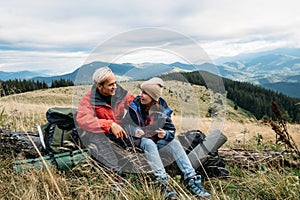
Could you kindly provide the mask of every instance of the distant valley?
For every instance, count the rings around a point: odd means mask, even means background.
[[[210,63],[204,63],[200,65],[187,64],[176,62],[170,64],[158,63],[143,63],[139,64],[125,63],[119,64],[115,63],[111,64],[105,62],[97,61],[83,65],[78,68],[71,73],[55,76],[48,76],[46,75],[28,71],[14,72],[0,72],[0,79],[4,81],[10,79],[29,79],[43,81],[50,85],[53,80],[65,79],[69,79],[77,84],[92,83],[91,76],[95,69],[109,65],[117,76],[119,80],[126,80],[126,81],[142,79],[147,79],[154,76],[175,72],[187,72],[199,70],[207,71],[235,81],[248,82],[288,95],[288,96],[300,98],[300,49],[277,49],[274,50],[223,58],[214,61],[214,64]]]

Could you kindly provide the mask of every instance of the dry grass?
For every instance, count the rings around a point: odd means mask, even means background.
[[[257,121],[251,122],[247,120],[247,122],[241,122],[229,120],[225,120],[220,126],[223,133],[227,136],[228,140],[224,147],[240,147],[255,148],[256,143],[255,138],[260,134],[263,138],[263,143],[275,143],[276,139],[276,135],[269,124],[261,123],[263,122]],[[186,119],[185,121],[182,117],[174,116],[173,120],[176,125],[176,127],[180,127],[183,122],[190,121],[194,121],[194,124],[190,125],[191,126],[185,125],[186,130],[199,129],[205,133],[209,133],[215,126],[213,125],[214,123],[211,118]],[[295,141],[298,147],[300,145],[300,124],[288,124],[288,130],[290,134]],[[194,126],[195,123],[198,126]]]
[[[226,117],[221,119],[206,117],[209,108],[212,104],[211,99],[210,92],[203,87],[188,84],[175,81],[168,81],[163,95],[171,108],[174,112],[172,117],[178,132],[194,129],[199,129],[208,134],[213,128],[219,128],[225,133],[228,138],[228,145],[240,144],[253,139],[258,134],[262,134],[264,142],[275,141],[275,134],[269,125],[256,120],[248,113],[242,109],[234,110],[229,99],[224,107],[226,111]],[[91,86],[78,86],[76,87],[69,87],[35,91],[0,98],[0,109],[4,108],[7,116],[5,123],[7,128],[14,130],[25,131],[36,131],[36,126],[46,122],[45,113],[50,107],[63,106],[71,107],[76,105],[81,97]],[[300,145],[300,124],[288,124],[288,130],[290,134],[294,139],[299,147]],[[134,95],[138,95],[140,91],[138,87],[141,82],[125,82],[120,84]]]
[[[223,131],[228,138],[228,141],[226,145],[232,146],[237,145],[248,144],[260,133],[263,137],[263,142],[275,142],[275,134],[270,125],[257,120],[248,112],[240,108],[234,111],[233,104],[230,100],[226,99],[224,107],[226,115],[220,119],[217,117],[206,117],[209,109],[213,105],[211,94],[205,87],[193,85],[176,81],[168,81],[166,84],[163,95],[170,107],[174,111],[172,118],[177,129],[177,132],[182,132],[193,129],[199,129],[208,134],[212,129],[217,128]],[[300,145],[300,124],[288,124],[288,130],[290,134],[294,139],[299,147]],[[138,84],[141,82],[133,82],[129,83],[123,83],[123,86],[129,91],[136,95],[139,93]]]
[[[104,171],[95,171],[89,163],[79,166],[72,171],[61,173],[52,169],[48,171],[42,170],[35,170],[19,175],[13,175],[11,159],[1,156],[0,163],[2,171],[0,177],[0,199],[163,199],[154,184],[149,184],[149,176],[141,174],[129,175],[122,191],[117,193],[112,190],[111,184],[112,176]],[[208,110],[213,104],[210,92],[199,86],[193,86],[172,81],[167,83],[164,95],[170,107],[174,110],[173,119],[178,132],[190,129],[199,129],[208,134],[212,128],[219,128],[228,136],[228,142],[224,145],[232,147],[255,147],[254,135],[262,134],[264,143],[275,140],[275,134],[269,125],[257,121],[248,113],[240,109],[234,110],[231,102],[227,100],[225,108],[226,117],[222,115],[213,118],[207,117]],[[228,179],[213,179],[204,182],[205,187],[213,194],[213,199],[298,199],[300,190],[299,181],[300,170],[284,169],[261,169],[256,173],[249,172],[238,168],[229,167],[232,176]],[[56,106],[74,106],[90,86],[79,86],[36,91],[0,98],[0,110],[4,108],[5,119],[1,121],[2,125],[13,130],[26,131],[36,131],[36,126],[42,124],[46,121],[45,114],[48,108]],[[197,199],[191,196],[180,181],[175,178],[170,181],[182,199]],[[288,124],[288,130],[299,146],[300,140],[300,124]],[[139,93],[138,82],[121,83],[128,91],[136,95]]]

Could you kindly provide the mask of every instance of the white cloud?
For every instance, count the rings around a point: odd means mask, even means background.
[[[57,52],[53,52],[19,51],[15,51],[11,50],[7,51],[0,50],[1,57],[0,58],[0,71],[20,71],[24,70],[39,71],[50,73],[53,75],[69,72],[71,72],[75,69],[82,65],[84,60],[87,56],[87,54],[82,52],[73,52],[69,53]]]
[[[206,52],[212,60],[216,59],[220,57],[231,56],[235,56],[242,53],[250,53],[269,50],[290,46],[291,45],[284,41],[276,41],[272,42],[264,40],[241,41],[236,40],[221,40],[223,41],[210,42],[202,43],[202,45],[201,45]]]
[[[196,0],[188,1],[179,0],[153,1],[143,2],[136,0],[113,0],[104,2],[95,0],[87,1],[80,0],[70,1],[47,0],[43,1],[33,0],[13,0],[7,1],[1,0],[0,13],[0,50],[7,56],[13,57],[18,55],[17,62],[3,61],[0,70],[16,70],[30,66],[43,69],[52,64],[60,67],[62,73],[65,66],[65,71],[70,71],[70,66],[76,63],[85,62],[84,55],[88,57],[87,53],[81,54],[76,58],[77,52],[90,52],[100,44],[125,32],[138,28],[151,27],[164,28],[176,31],[196,41],[213,58],[220,56],[233,55],[240,53],[289,46],[300,46],[300,17],[299,12],[300,2],[296,0],[263,0],[245,0],[241,1],[231,0],[212,1],[208,0],[200,1]],[[29,52],[38,59],[39,64],[34,64],[29,58]],[[55,62],[57,56],[60,62]],[[70,61],[70,55],[74,61]]]

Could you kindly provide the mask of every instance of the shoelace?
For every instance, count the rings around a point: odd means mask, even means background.
[[[198,176],[191,178],[188,183],[189,190],[191,191],[198,196],[209,198],[212,196],[207,192],[204,189],[201,183],[201,176],[199,179],[199,176]]]

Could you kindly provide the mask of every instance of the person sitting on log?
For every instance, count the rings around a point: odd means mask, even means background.
[[[141,90],[140,95],[135,98],[133,102],[129,104],[129,109],[123,121],[123,126],[127,133],[129,134],[135,145],[143,150],[146,158],[148,160],[156,178],[161,186],[161,190],[164,196],[169,199],[176,198],[176,192],[168,188],[168,176],[166,172],[162,161],[161,156],[170,155],[175,160],[183,175],[188,188],[193,194],[202,197],[211,198],[210,194],[204,190],[201,181],[201,175],[197,175],[188,158],[180,142],[174,139],[175,135],[175,127],[172,121],[171,116],[172,111],[168,106],[166,101],[161,97],[164,84],[163,80],[157,77],[151,79],[142,83],[140,88]]]
[[[78,125],[83,131],[79,132],[80,137],[83,144],[89,150],[93,157],[108,169],[118,174],[120,173],[121,169],[116,152],[125,151],[117,146],[125,147],[130,144],[127,134],[121,126],[122,120],[129,103],[133,101],[134,96],[117,84],[115,75],[110,68],[104,67],[94,71],[93,78],[94,83],[90,91],[85,94],[80,101],[76,118]]]

